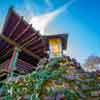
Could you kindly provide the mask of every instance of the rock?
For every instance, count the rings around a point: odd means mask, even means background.
[[[55,83],[57,85],[62,85],[63,84],[62,80],[56,80]]]
[[[54,100],[56,99],[52,96],[45,96],[43,100]]]
[[[57,93],[55,99],[56,100],[65,100],[65,98],[63,94],[61,93]]]

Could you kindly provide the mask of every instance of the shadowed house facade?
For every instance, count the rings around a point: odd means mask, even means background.
[[[67,46],[68,42],[67,44],[68,40],[68,34],[66,33],[62,34],[61,34],[47,35],[43,36],[43,37],[46,42],[45,45],[46,43],[46,51],[48,51],[49,58],[52,59],[50,58],[54,58],[57,57],[55,58],[61,57],[65,54],[63,54],[64,50],[68,49],[67,48]]]

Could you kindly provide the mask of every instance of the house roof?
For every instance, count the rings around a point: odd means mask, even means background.
[[[22,58],[20,59],[25,60],[30,63],[33,64],[40,59],[46,55],[45,52],[45,45],[44,41],[41,36],[38,30],[37,32],[29,23],[25,21],[23,17],[18,15],[14,10],[11,6],[11,8],[9,10],[7,15],[6,18],[3,28],[2,32],[0,34],[0,59],[1,63],[10,58],[12,54],[14,47],[17,47],[21,49],[21,52],[19,58]]]

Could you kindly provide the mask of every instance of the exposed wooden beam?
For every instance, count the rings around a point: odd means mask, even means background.
[[[33,33],[21,41],[21,44],[23,44],[28,41],[32,39],[33,37],[37,36],[37,32],[35,32]]]
[[[39,38],[41,37],[35,36],[35,37],[30,39],[30,40],[25,42],[25,43],[22,44],[22,49],[23,47],[27,47],[32,43],[34,42],[32,41],[35,41]]]
[[[12,45],[19,48],[20,49],[34,58],[36,58],[38,60],[42,59],[40,57],[36,55],[32,52],[26,48],[22,48],[21,45],[20,45],[13,40],[7,37],[2,34],[0,34],[0,38]]]
[[[22,48],[23,51],[28,54],[32,56],[32,57],[37,59],[38,60],[42,59],[40,57],[36,55],[32,52],[29,50],[25,48]]]
[[[16,24],[8,36],[11,37],[12,35],[15,31],[18,26],[21,22],[22,19],[23,21],[23,16],[21,16]],[[6,46],[5,49],[8,49],[10,45],[6,45],[8,46],[4,45]]]
[[[44,47],[44,46],[43,42],[42,44],[38,43],[40,44],[36,44],[38,45],[34,47],[29,50],[35,51],[41,47],[42,51]]]
[[[39,48],[35,50],[31,50],[36,54],[37,53],[43,53],[44,51],[43,52],[44,48],[41,49]]]
[[[3,58],[7,57],[7,55],[9,55],[13,50],[13,48],[11,48],[7,51],[6,52],[2,57],[1,55],[0,59],[5,59]]]
[[[18,26],[21,22],[21,21],[23,18],[23,16],[21,16],[16,24],[12,30],[9,35],[10,38],[15,31]]]
[[[28,46],[28,48],[34,46],[35,46],[35,44],[39,42],[41,39],[42,38],[37,38],[34,40],[34,44],[32,41]]]
[[[10,48],[6,48],[5,46],[5,50],[1,44],[0,44],[2,48],[2,50],[0,50],[0,56],[4,55],[6,51],[6,53],[7,53],[9,49]],[[7,44],[6,43],[6,45],[7,45]]]
[[[28,31],[32,26],[30,23],[21,33],[22,34],[20,34],[14,39],[16,40],[20,39],[24,34],[24,33]]]

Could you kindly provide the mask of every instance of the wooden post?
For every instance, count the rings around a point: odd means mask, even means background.
[[[15,68],[16,70],[16,65],[19,54],[20,50],[19,49],[15,47],[14,50],[14,51],[11,58],[9,63],[8,70],[11,71],[11,76],[13,76],[13,72],[12,72]]]

